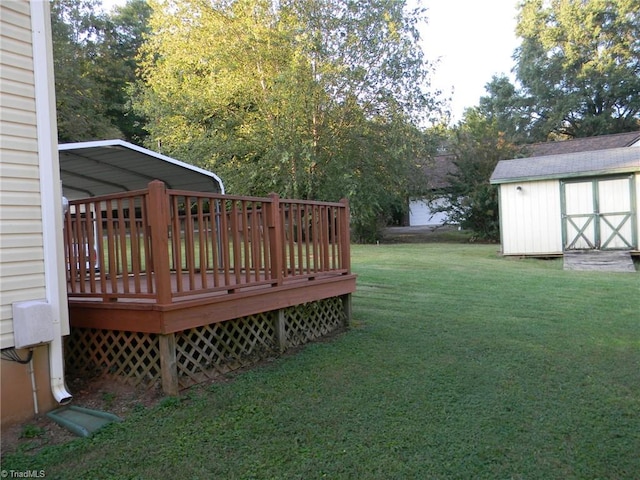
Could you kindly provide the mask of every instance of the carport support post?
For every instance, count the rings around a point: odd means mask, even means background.
[[[176,345],[175,334],[171,333],[172,334],[159,335],[160,362],[162,383],[163,392],[167,395],[173,396],[177,396],[179,392],[178,383],[177,363],[176,358]]]

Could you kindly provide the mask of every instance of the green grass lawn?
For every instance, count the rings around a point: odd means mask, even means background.
[[[179,399],[169,398],[149,410],[142,407],[120,424],[109,426],[92,437],[45,449],[35,456],[23,452],[3,458],[2,470],[46,470],[47,478],[364,479],[640,479],[640,275],[562,271],[562,260],[516,260],[499,257],[496,245],[432,244],[354,246],[352,250],[353,269],[358,275],[358,291],[354,296],[352,329],[331,341],[313,344],[262,367],[235,376],[233,381],[193,388]]]

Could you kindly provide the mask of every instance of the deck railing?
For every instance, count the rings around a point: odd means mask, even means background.
[[[336,203],[280,199],[275,193],[266,198],[221,195],[187,191],[168,190],[162,182],[154,181],[144,190],[72,201],[65,219],[65,248],[69,297],[97,298],[107,302],[122,299],[151,299],[162,304],[168,304],[187,296],[232,293],[241,289],[281,285],[292,280],[350,273],[349,226],[349,208],[346,200]]]

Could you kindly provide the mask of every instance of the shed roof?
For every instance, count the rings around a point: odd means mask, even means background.
[[[60,169],[63,193],[68,199],[76,199],[147,188],[149,182],[157,179],[165,182],[168,188],[175,189],[219,193],[224,193],[224,186],[221,179],[213,173],[203,169],[121,140],[111,140],[84,142],[59,145]]]
[[[536,180],[568,178],[594,176],[619,173],[640,172],[640,148],[623,147],[610,149],[569,153],[499,161],[490,179],[492,184],[496,184]]]

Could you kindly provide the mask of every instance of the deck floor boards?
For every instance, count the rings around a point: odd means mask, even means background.
[[[209,291],[195,290],[191,293],[174,296],[169,304],[159,304],[154,297],[129,297],[109,292],[80,296],[69,293],[70,326],[75,327],[162,333],[182,330],[203,325],[319,300],[354,293],[356,286],[356,276],[352,274],[340,273],[333,271],[319,273],[315,276],[299,276],[285,277],[280,285],[268,281],[261,284],[232,284],[225,286],[223,290]],[[174,273],[172,280],[174,288],[176,280]]]

